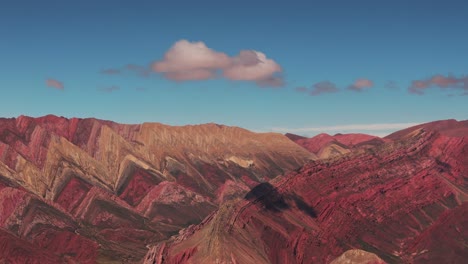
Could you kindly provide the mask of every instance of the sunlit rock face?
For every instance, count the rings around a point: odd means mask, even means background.
[[[360,259],[368,263],[465,263],[468,258],[468,165],[468,122],[441,121],[407,129],[389,136],[385,142],[367,150],[348,153],[337,158],[314,161],[282,177],[257,185],[243,197],[223,204],[217,211],[209,215],[201,224],[190,226],[168,240],[151,247],[145,258],[145,263],[346,263],[356,263]],[[364,251],[348,251],[357,248]]]
[[[355,249],[353,250],[349,250],[344,253],[340,256],[331,262],[330,264],[384,264],[386,263],[382,260],[376,255],[362,250]]]
[[[258,134],[239,128],[212,124],[176,127],[153,123],[134,125],[124,125],[96,119],[69,119],[53,116],[34,118],[23,116],[13,119],[0,119],[0,262],[13,263],[87,263],[130,262],[141,261],[148,250],[147,246],[169,238],[187,226],[199,223],[223,203],[242,197],[254,186],[300,167],[316,157],[282,135],[271,133]]]

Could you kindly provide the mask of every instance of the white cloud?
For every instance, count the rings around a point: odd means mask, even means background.
[[[251,81],[260,86],[278,87],[284,84],[281,74],[282,70],[281,66],[273,60],[268,58],[264,53],[252,50],[241,50],[237,56],[231,57],[225,53],[216,51],[208,47],[202,42],[190,42],[186,40],[180,40],[175,43],[165,54],[163,59],[157,61],[152,64],[153,71],[160,73],[168,79],[177,81],[204,80],[222,76],[227,79],[237,81]]]

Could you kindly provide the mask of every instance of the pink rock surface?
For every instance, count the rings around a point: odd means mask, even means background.
[[[330,136],[326,134],[314,139],[292,138],[310,145],[311,149],[344,148],[347,154],[333,159],[313,161],[317,157],[284,136],[273,133],[257,134],[243,129],[212,124],[177,127],[154,124],[124,125],[97,119],[69,119],[53,116],[34,118],[23,116],[13,119],[0,119],[0,263],[131,263],[143,261],[161,263],[248,263],[327,263],[350,249],[359,248],[376,255],[387,262],[428,263],[459,263],[466,258],[467,230],[466,214],[468,162],[467,123],[451,120],[430,123],[398,132],[384,139],[359,134]]]
[[[243,199],[222,207],[197,226],[189,228],[170,240],[154,246],[147,254],[146,263],[160,263],[157,259],[164,259],[163,263],[254,263],[328,263],[350,249],[361,249],[374,254],[387,263],[464,263],[468,257],[466,247],[468,240],[467,204],[468,200],[468,135],[443,133],[434,128],[414,133],[413,129],[405,132],[404,139],[386,143],[366,152],[346,155],[339,159],[311,162],[299,170],[269,183],[263,183],[252,189]]]
[[[356,133],[346,134],[337,134],[333,136],[329,135],[325,133],[320,134],[310,138],[307,138],[292,134],[286,134],[286,136],[299,145],[322,158],[328,158],[331,156],[328,154],[321,155],[321,153],[324,153],[327,147],[329,148],[334,145],[338,146],[337,147],[336,154],[339,155],[348,153],[351,150],[368,147],[366,148],[372,147],[383,144],[385,140],[375,136],[363,134]]]
[[[82,263],[139,262],[147,252],[147,245],[169,238],[183,228],[200,222],[223,202],[244,195],[248,190],[247,185],[266,179],[270,179],[299,167],[315,157],[283,136],[275,134],[258,134],[239,128],[211,124],[180,127],[173,127],[155,123],[151,124],[127,125],[96,119],[67,118],[50,115],[37,118],[23,116],[8,119],[0,118],[0,263]],[[245,167],[245,160],[256,166]],[[234,188],[243,185],[244,189]]]

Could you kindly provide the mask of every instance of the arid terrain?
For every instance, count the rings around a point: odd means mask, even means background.
[[[396,132],[384,138],[361,134],[323,134],[310,138],[291,134],[255,133],[241,128],[212,124],[184,126],[169,126],[157,123],[129,125],[94,119],[68,119],[51,115],[38,118],[24,117],[0,119],[0,262],[9,263],[338,263],[462,263],[468,258],[468,121],[445,120],[425,124]]]

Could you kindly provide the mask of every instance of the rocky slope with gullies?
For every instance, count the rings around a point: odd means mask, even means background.
[[[416,127],[394,135],[385,143],[366,150],[330,159],[314,161],[285,176],[256,186],[244,198],[230,201],[211,214],[200,224],[191,226],[165,242],[155,244],[146,255],[145,263],[340,263],[364,256],[369,263],[465,263],[468,256],[468,135],[463,128],[467,122],[463,121],[441,126],[431,123]],[[346,251],[359,248],[368,252],[357,255]]]
[[[0,262],[13,263],[115,263],[140,261],[149,250],[146,246],[169,238],[183,228],[200,222],[222,204],[242,196],[254,186],[299,167],[316,157],[282,135],[274,133],[255,133],[239,128],[212,124],[174,127],[156,123],[146,123],[138,125],[124,125],[102,120],[48,116],[37,118],[22,116],[17,118],[0,119]]]
[[[300,136],[288,133],[285,136],[317,156],[318,158],[323,159],[333,158],[353,152],[360,151],[375,147],[385,143],[390,139],[383,139],[375,136],[364,134],[355,133],[345,134],[337,134],[332,136],[326,133],[322,133],[310,138]]]
[[[468,133],[468,120],[458,121],[454,119],[449,119],[447,120],[443,120],[426,123],[407,128],[393,133],[389,135],[384,138],[386,140],[400,140],[410,136],[414,133],[422,129],[428,131],[436,131],[446,136],[453,137],[465,137]]]

